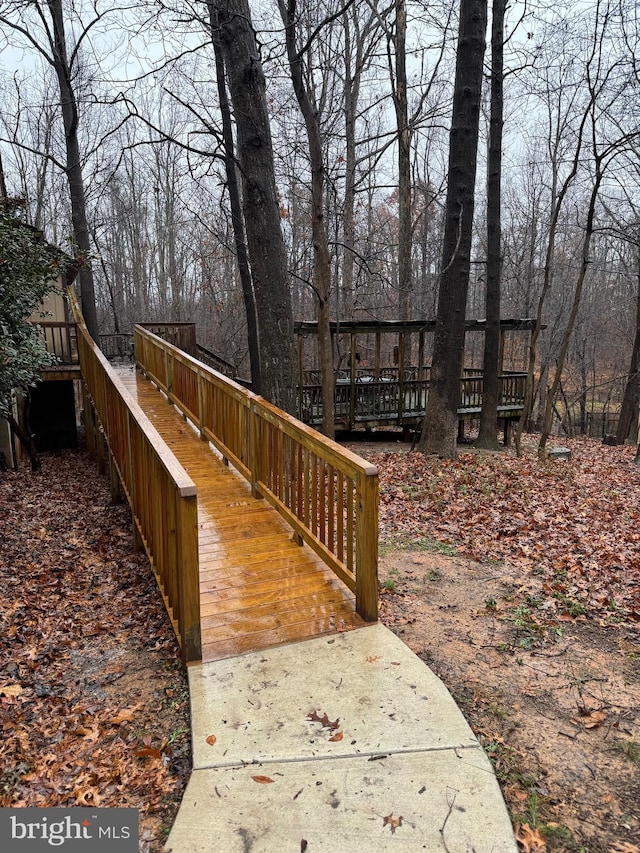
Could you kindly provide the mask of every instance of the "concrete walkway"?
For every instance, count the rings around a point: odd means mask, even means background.
[[[364,853],[384,851],[420,851],[454,853],[516,853],[517,847],[503,800],[492,767],[454,701],[440,680],[389,630],[380,624],[190,667],[194,770],[166,846],[173,853]]]

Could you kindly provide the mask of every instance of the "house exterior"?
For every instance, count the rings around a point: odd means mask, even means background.
[[[66,276],[61,276],[55,289],[46,297],[41,306],[33,312],[29,319],[40,326],[49,352],[53,352],[60,362],[41,371],[41,382],[32,390],[29,417],[31,430],[35,436],[36,446],[40,451],[77,446],[76,413],[74,381],[81,379],[74,324],[70,319],[63,288],[70,282]],[[0,418],[0,464],[15,468],[24,454],[23,448],[13,435],[9,423]],[[24,423],[24,413],[22,401],[16,400],[14,415],[20,424]]]

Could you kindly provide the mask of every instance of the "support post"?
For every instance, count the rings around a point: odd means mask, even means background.
[[[182,647],[182,656],[185,663],[202,660],[200,610],[198,538],[197,499],[195,495],[183,497],[177,493],[176,498],[178,575],[179,589],[179,606],[178,618]]]
[[[101,427],[96,424],[96,430],[95,434],[96,440],[96,450],[97,454],[98,470],[101,475],[104,475],[106,471],[106,466],[105,439]]]
[[[354,429],[356,420],[356,335],[352,332],[350,336],[350,396],[349,419],[349,429]]]
[[[365,621],[373,622],[378,620],[378,577],[377,573],[378,555],[378,474],[366,476],[362,475],[357,483],[356,506],[356,610]]]
[[[109,466],[110,488],[111,500],[112,504],[118,504],[122,503],[122,492],[120,486],[119,474],[112,454],[109,452]]]

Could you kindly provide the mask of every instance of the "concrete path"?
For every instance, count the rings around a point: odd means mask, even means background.
[[[343,633],[190,667],[194,770],[166,846],[173,853],[360,853],[387,851],[420,851],[452,853],[517,853],[517,847],[503,800],[492,767],[443,683],[397,638],[380,623]]]

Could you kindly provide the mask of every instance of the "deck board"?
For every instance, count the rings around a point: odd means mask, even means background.
[[[118,371],[120,378],[195,483],[198,491],[200,586],[203,661],[211,661],[264,648],[347,630],[365,624],[356,613],[354,596],[309,548],[297,545],[292,538],[292,531],[275,510],[251,496],[248,484],[203,441],[153,384],[129,368]]]

